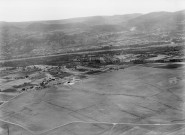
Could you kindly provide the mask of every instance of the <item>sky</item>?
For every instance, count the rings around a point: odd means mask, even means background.
[[[16,22],[25,21],[51,20],[55,20],[71,18],[80,17],[92,16],[111,15],[118,15],[136,13],[145,13],[161,11],[169,11],[171,12],[185,9],[185,0],[0,0],[0,21]]]

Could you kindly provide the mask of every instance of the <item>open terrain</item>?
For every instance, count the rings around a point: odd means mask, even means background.
[[[129,65],[125,66],[118,70],[110,69],[103,73],[94,73],[89,75],[85,72],[75,70],[71,71],[64,67],[61,72],[65,72],[67,77],[63,76],[61,80],[55,78],[39,89],[36,88],[40,79],[45,78],[48,73],[52,74],[52,68],[56,70],[55,67],[38,67],[45,70],[27,73],[28,78],[27,85],[35,84],[35,88],[29,88],[17,96],[8,98],[6,102],[3,95],[6,90],[2,91],[2,95],[1,100],[5,102],[0,106],[0,118],[2,125],[2,134],[6,134],[11,131],[13,135],[19,134],[17,133],[28,134],[58,135],[62,133],[67,135],[78,134],[80,135],[95,134],[107,135],[112,134],[144,134],[148,135],[157,134],[171,134],[169,135],[183,134],[184,124],[184,64],[182,63],[147,63],[149,64]],[[8,85],[10,87],[23,85],[13,81],[3,83],[6,87],[6,84],[11,82],[12,86]],[[10,75],[14,76],[20,72],[15,72],[15,68]],[[81,77],[84,72],[87,76],[85,77]],[[41,78],[41,72],[46,72]],[[8,78],[8,76],[4,76],[4,80]],[[17,93],[14,91],[10,91],[9,93]],[[69,71],[72,75],[68,75]],[[22,80],[21,82],[25,84]]]
[[[185,62],[184,49],[185,33],[184,29],[185,15],[184,11],[176,12],[157,12],[146,14],[135,14],[111,16],[100,16],[68,19],[62,20],[30,22],[0,22],[0,135],[185,135],[185,76]]]

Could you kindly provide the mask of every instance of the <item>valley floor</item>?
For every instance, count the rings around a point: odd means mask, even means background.
[[[174,69],[174,63],[154,63],[150,64],[142,64],[122,66],[117,68],[114,66],[108,68],[102,72],[97,72],[89,75],[87,71],[81,71],[69,69],[65,67],[61,67],[35,66],[33,71],[31,66],[28,74],[28,68],[26,72],[21,69],[12,69],[10,74],[10,69],[6,74],[7,69],[2,73],[1,84],[1,95],[0,99],[3,103],[0,107],[0,134],[5,135],[79,135],[139,135],[184,135],[185,123],[184,96],[185,72],[183,63],[177,63]],[[18,78],[16,82],[11,83],[11,78],[16,77]],[[93,70],[91,69],[87,69],[80,67],[84,70]],[[20,89],[20,91],[15,91],[14,89]],[[29,86],[26,90],[25,86]]]

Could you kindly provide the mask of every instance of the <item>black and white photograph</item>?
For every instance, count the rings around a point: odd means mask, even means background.
[[[185,0],[0,0],[0,135],[185,135]]]

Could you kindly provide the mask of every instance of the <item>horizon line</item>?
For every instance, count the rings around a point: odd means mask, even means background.
[[[49,19],[45,20],[45,19],[38,20],[34,20],[20,21],[5,21],[1,20],[3,21],[0,20],[0,23],[22,23],[26,22],[24,23],[28,22],[32,22],[47,21],[58,21],[62,20],[60,21],[64,20],[77,19],[81,18],[96,17],[104,17],[119,16],[125,15],[138,14],[145,15],[147,14],[161,12],[173,13],[178,12],[185,11],[185,9],[181,9],[183,10],[169,11],[164,11],[164,10],[149,12],[145,13],[137,12],[122,14],[105,15],[99,15],[85,16],[71,17],[67,18],[55,19]]]

